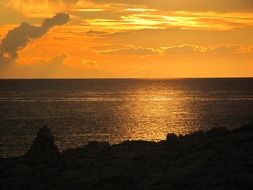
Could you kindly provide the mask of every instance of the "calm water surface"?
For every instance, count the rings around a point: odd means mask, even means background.
[[[169,132],[180,134],[190,133],[199,129],[206,130],[214,127],[221,126],[229,128],[234,128],[246,123],[253,118],[253,79],[181,79],[159,80],[143,79],[139,80],[135,79],[119,79],[97,80],[0,80],[0,157],[6,157],[20,155],[24,153],[29,147],[32,140],[35,136],[38,128],[46,124],[51,128],[55,136],[58,147],[62,150],[83,145],[92,140],[103,141],[108,141],[111,143],[117,143],[126,140],[135,140],[139,139],[155,141],[165,139],[166,134]]]

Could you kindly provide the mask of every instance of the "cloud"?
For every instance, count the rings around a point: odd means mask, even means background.
[[[201,48],[196,46],[187,45],[183,45],[181,46],[177,46],[164,48],[164,49],[163,53],[167,55],[187,55],[191,54],[204,52],[205,50]]]
[[[175,56],[180,55],[180,56],[185,55],[196,55],[198,54],[216,56],[224,56],[229,54],[232,55],[252,54],[253,52],[253,48],[252,46],[238,45],[230,45],[224,46],[208,47],[192,45],[179,45],[181,46],[164,47],[159,50],[163,53],[162,54]]]
[[[126,48],[124,49],[120,49],[110,50],[100,51],[99,53],[103,55],[118,55],[135,56],[144,56],[155,55],[159,53],[158,51],[150,48]]]
[[[142,6],[143,7],[147,7],[153,9],[157,9],[169,11],[177,11],[181,10],[188,11],[216,11],[220,12],[229,11],[252,11],[253,9],[253,5],[252,0],[221,0],[223,1],[217,0],[164,0],[133,0],[129,1],[123,0],[88,0],[88,1],[99,4],[119,4],[138,7]]]
[[[27,17],[28,18],[32,17],[33,18],[42,18],[46,17],[51,16],[58,12],[66,12],[77,4],[79,0],[7,0],[6,6],[18,12],[23,16]]]
[[[129,1],[123,0],[8,0],[9,6],[19,11],[28,13],[29,15],[29,11],[35,11],[31,8],[37,7],[35,8],[42,10],[46,10],[43,8],[58,10],[66,10],[66,7],[72,6],[73,7],[84,8],[88,7],[89,8],[100,8],[104,6],[112,8],[119,8],[119,7],[134,11],[147,10],[156,10],[156,9],[164,11],[204,11],[227,12],[233,12],[238,11],[251,12],[253,9],[253,5],[252,0],[199,0],[133,0]],[[81,7],[78,6],[81,5]]]
[[[67,55],[58,55],[48,59],[38,58],[32,61],[34,62],[27,64],[26,60],[19,59],[16,63],[17,64],[10,64],[0,65],[1,66],[0,73],[0,77],[1,75],[4,79],[4,76],[10,75],[9,74],[13,76],[18,75],[22,76],[22,78],[28,76],[35,76],[40,78],[49,77],[53,74],[60,72],[65,69],[66,71],[66,67],[65,62],[68,57]]]
[[[84,65],[97,66],[97,62],[95,60],[85,59],[81,59],[81,64]]]
[[[27,64],[19,59],[17,64],[10,64],[0,65],[1,69],[0,70],[0,78],[58,78],[90,78],[99,77],[103,78],[107,77],[108,78],[112,76],[111,70],[104,71],[99,68],[97,63],[93,60],[84,59],[82,60],[83,64],[77,65],[69,64],[68,62],[71,56],[64,54],[59,54],[48,59],[44,59],[43,57],[38,58],[31,63]]]
[[[148,29],[136,30],[120,32],[116,32],[107,36],[102,40],[105,42],[116,45],[117,44],[125,44],[130,46],[139,47],[150,47],[155,48],[176,46],[180,46],[183,44],[197,44],[200,46],[213,46],[228,44],[253,44],[253,40],[252,36],[253,32],[253,29],[249,28],[250,29],[238,29],[226,31],[200,30],[202,29],[184,29],[176,27],[171,28],[163,29]]]
[[[95,37],[99,37],[109,34],[108,32],[102,31],[92,30],[90,30],[86,32],[86,35],[89,36]]]
[[[66,55],[59,55],[54,57],[46,63],[50,64],[48,65],[60,66],[64,64],[64,61],[69,57]]]
[[[253,53],[253,46],[251,45],[227,45],[225,46],[219,46],[214,48],[210,48],[208,52],[209,53],[211,53],[217,55],[224,55],[222,56],[230,54],[231,56],[231,54],[238,55],[244,55],[248,54],[249,55]]]
[[[45,19],[42,24],[41,26],[34,26],[30,24],[25,22],[20,25],[12,30],[9,31],[5,38],[3,38],[0,44],[0,63],[7,63],[12,61],[15,60],[18,55],[18,51],[22,49],[27,46],[28,43],[42,36],[51,28],[56,25],[62,25],[69,21],[69,15],[62,13],[58,13],[58,14],[51,18]]]
[[[190,0],[169,0],[134,0],[130,1],[120,0],[78,0],[72,0],[68,1],[60,0],[10,0],[9,7],[15,10],[23,16],[27,18],[40,18],[49,17],[55,14],[56,11],[67,12],[73,17],[73,20],[81,25],[89,27],[93,30],[119,30],[142,29],[149,28],[158,29],[156,28],[164,29],[171,26],[177,26],[185,28],[202,28],[216,30],[226,30],[245,27],[252,27],[253,22],[251,11],[246,12],[241,10],[242,9],[251,7],[253,11],[252,3],[247,0],[237,1],[239,0],[224,0],[218,3],[213,3],[214,0]]]
[[[201,46],[194,44],[189,45],[187,44],[182,44],[184,45],[170,46],[165,47],[149,48],[140,47],[138,48],[126,48],[104,49],[107,47],[100,47],[102,48],[96,47],[98,53],[102,55],[117,56],[147,56],[152,55],[163,56],[180,56],[178,57],[187,56],[196,56],[200,55],[205,56],[223,56],[228,54],[233,55],[252,54],[253,52],[253,46],[239,45],[233,45],[221,46],[211,47]]]

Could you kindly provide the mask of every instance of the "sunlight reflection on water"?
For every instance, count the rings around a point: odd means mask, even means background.
[[[200,129],[205,130],[218,126],[222,126],[230,128],[237,127],[252,119],[253,107],[253,79],[184,79],[179,80],[27,80],[10,80],[0,81],[0,156],[20,155],[28,148],[39,127],[45,124],[49,125],[56,137],[57,144],[61,150],[81,146],[92,140],[103,141],[108,141],[111,143],[117,143],[127,140],[145,140],[156,141],[165,139],[167,133],[186,134]]]

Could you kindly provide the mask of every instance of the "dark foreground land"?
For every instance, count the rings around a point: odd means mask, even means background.
[[[230,131],[224,128],[216,128],[206,132],[197,132],[190,135],[182,136],[178,137],[172,134],[168,134],[167,140],[159,142],[152,142],[138,141],[126,142],[116,145],[110,145],[106,143],[91,142],[85,146],[59,153],[57,148],[54,144],[54,138],[51,134],[50,130],[46,127],[41,128],[29,151],[24,156],[17,158],[0,159],[0,189],[3,190],[21,189],[26,190],[50,190],[65,189],[74,190],[78,189],[89,190],[97,189],[101,190],[106,189],[111,190],[118,189],[122,190],[157,189],[167,189],[171,190],[178,189],[214,189],[221,190],[225,189],[229,190],[238,189],[253,189],[253,122],[238,129]]]

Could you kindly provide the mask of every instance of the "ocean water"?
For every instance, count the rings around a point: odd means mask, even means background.
[[[39,128],[44,125],[48,125],[55,136],[58,147],[63,150],[84,145],[91,141],[108,141],[112,143],[118,143],[127,140],[142,140],[157,141],[165,139],[167,133],[186,134],[198,130],[207,130],[214,127],[221,126],[231,129],[242,125],[253,119],[253,79],[243,79],[120,79],[95,79],[73,80],[0,80],[0,157],[18,156],[24,153],[29,147]]]

